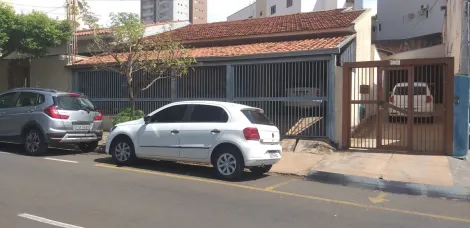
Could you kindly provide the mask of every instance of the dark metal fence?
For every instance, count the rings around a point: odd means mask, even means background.
[[[322,61],[309,61],[232,65],[210,66],[195,67],[189,70],[188,74],[182,77],[173,79],[167,78],[158,80],[148,89],[136,96],[136,107],[147,114],[173,101],[190,100],[213,100],[234,102],[262,108],[279,128],[284,137],[327,137],[327,127],[328,75],[330,74],[329,61]],[[129,105],[125,78],[110,71],[78,71],[74,80],[74,88],[79,92],[84,92],[106,115],[114,115]],[[144,77],[143,73],[137,72],[134,80]]]

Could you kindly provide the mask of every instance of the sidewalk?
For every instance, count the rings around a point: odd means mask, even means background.
[[[333,175],[341,175],[343,180],[346,178],[352,177],[361,182],[366,182],[371,186],[371,181],[378,185],[383,185],[384,182],[376,182],[375,180],[390,182],[397,182],[407,184],[417,184],[429,186],[435,186],[463,188],[470,194],[470,161],[460,160],[452,157],[442,156],[413,155],[375,152],[339,151],[335,151],[332,147],[325,143],[316,141],[304,140],[297,142],[294,140],[283,140],[282,144],[284,149],[283,156],[280,162],[272,167],[271,172],[280,174],[302,176],[308,179],[322,178],[322,181],[327,182],[335,181]],[[100,145],[103,146],[108,133],[104,134]]]

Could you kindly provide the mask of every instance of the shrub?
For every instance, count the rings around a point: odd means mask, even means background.
[[[127,108],[118,113],[118,115],[112,120],[113,125],[117,125],[117,124],[125,122],[139,119],[144,117],[145,115],[143,111],[139,110],[135,110],[134,113],[132,113],[131,108]]]

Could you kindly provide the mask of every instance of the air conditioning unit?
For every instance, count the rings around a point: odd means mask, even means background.
[[[408,16],[409,19],[413,19],[415,16],[415,14],[413,13],[409,13]]]

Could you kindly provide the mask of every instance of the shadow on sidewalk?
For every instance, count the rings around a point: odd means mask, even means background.
[[[215,179],[220,180],[216,177],[215,172],[211,166],[194,164],[190,164],[168,161],[154,160],[142,159],[138,159],[133,165],[123,166],[121,167],[127,167],[149,171],[161,172],[164,173],[181,175],[195,177],[210,179]],[[253,173],[245,171],[242,177],[231,182],[240,182],[251,181],[261,179],[268,177],[268,175],[254,175]],[[111,157],[104,158],[98,158],[93,161],[98,163],[120,167],[114,163]]]

